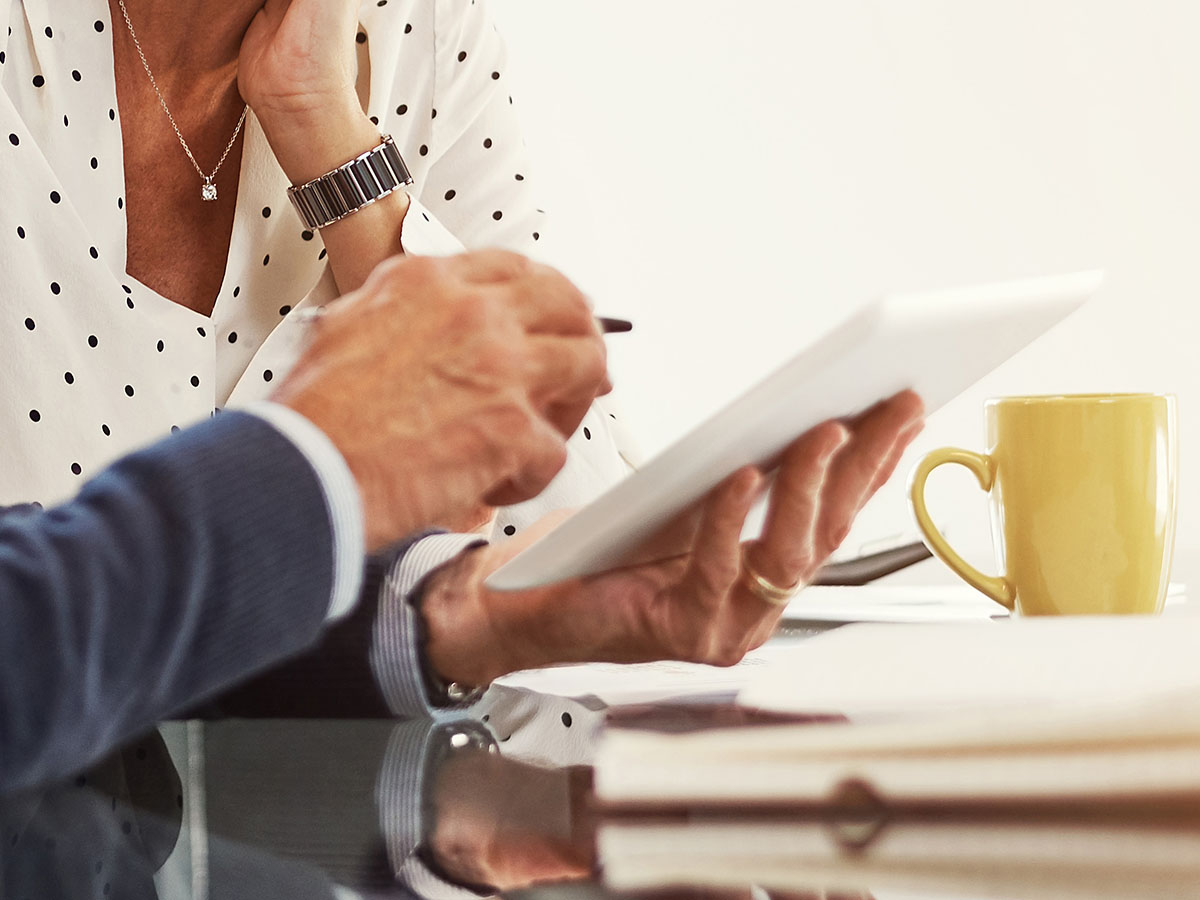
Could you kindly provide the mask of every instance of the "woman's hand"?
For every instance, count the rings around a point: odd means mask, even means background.
[[[239,56],[238,81],[240,93],[260,117],[309,117],[357,103],[356,92],[355,38],[357,30],[357,3],[352,0],[266,0],[245,34]]]
[[[245,33],[240,53],[238,77],[240,93],[253,110],[282,169],[294,185],[307,183],[379,145],[381,133],[362,108],[356,92],[357,0],[267,0]],[[320,232],[339,291],[344,294],[361,287],[376,264],[402,251],[401,235],[410,200],[407,191],[398,190]]]
[[[890,476],[904,450],[922,426],[923,404],[913,392],[903,392],[850,420],[826,422],[799,438],[783,453],[762,537],[743,546],[740,539],[743,523],[762,486],[763,475],[750,467],[733,474],[709,494],[696,511],[686,513],[651,543],[657,560],[525,592],[495,593],[483,588],[482,580],[541,533],[533,528],[521,538],[475,551],[432,576],[421,605],[429,631],[426,651],[435,670],[448,680],[481,685],[506,672],[553,663],[585,661],[629,662],[672,659],[730,665],[771,636],[783,609],[760,598],[748,587],[743,572],[743,554],[752,570],[781,587],[807,583],[846,536],[858,511]]]
[[[302,183],[320,175],[378,144],[379,134],[360,106],[355,87],[357,70],[355,48],[358,3],[353,0],[266,0],[245,34],[239,56],[238,89],[259,120],[278,159],[293,183]]]

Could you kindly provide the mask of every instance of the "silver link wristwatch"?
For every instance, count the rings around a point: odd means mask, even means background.
[[[306,226],[311,229],[319,229],[341,220],[402,187],[413,184],[413,180],[391,136],[383,135],[380,145],[331,171],[303,185],[290,187],[288,191],[289,198]]]

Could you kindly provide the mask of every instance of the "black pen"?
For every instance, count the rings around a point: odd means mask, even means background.
[[[602,333],[607,334],[630,332],[634,326],[630,320],[600,316],[596,316],[596,320]]]
[[[597,316],[595,319],[602,334],[610,334],[628,332],[632,331],[633,325],[631,321],[612,317]],[[326,314],[326,306],[320,306],[297,310],[292,313],[292,320],[301,324],[306,324],[312,322]]]

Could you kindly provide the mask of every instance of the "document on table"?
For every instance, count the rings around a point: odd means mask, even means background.
[[[499,684],[549,694],[573,697],[594,696],[611,706],[717,694],[735,694],[768,664],[805,651],[806,640],[774,641],[751,653],[737,666],[723,667],[672,661],[631,664],[592,663],[556,666],[514,673],[497,680]],[[783,619],[831,624],[861,621],[888,622],[929,622],[988,621],[990,617],[1007,615],[1007,611],[968,586],[868,586],[854,587],[810,587],[791,600]]]
[[[855,624],[807,641],[802,650],[760,670],[738,701],[748,707],[773,713],[846,715],[850,721],[836,724],[789,724],[666,735],[628,728],[607,731],[596,758],[596,796],[612,806],[709,809],[748,804],[793,808],[840,804],[845,790],[868,791],[891,809],[913,804],[1046,803],[1200,803],[1200,617],[1111,617],[1020,618],[995,624],[906,625]]]
[[[634,664],[593,663],[556,666],[514,673],[498,680],[498,684],[566,697],[595,697],[611,706],[717,694],[734,694],[748,685],[769,664],[783,664],[792,657],[803,658],[815,644],[806,639],[775,640],[748,655],[740,665],[724,667],[669,661]],[[987,622],[1008,617],[1007,611],[967,585],[914,586],[910,585],[870,585],[854,587],[810,587],[795,597],[786,609],[783,621],[820,623],[819,628],[854,622],[900,623],[936,623]],[[1172,585],[1168,604],[1183,602],[1183,585]],[[819,648],[820,659],[828,660]]]
[[[717,694],[733,696],[749,682],[755,673],[797,649],[798,641],[769,644],[751,653],[737,666],[726,667],[671,661],[630,664],[595,663],[555,666],[513,673],[497,680],[497,684],[567,697],[595,697],[611,706]]]
[[[851,624],[806,641],[801,652],[789,654],[758,673],[738,699],[747,706],[776,712],[845,715],[852,718],[891,717],[1004,707],[1019,709],[1052,705],[1065,707],[1098,702],[1134,702],[1179,690],[1200,693],[1200,617],[1064,616],[1015,618],[1001,622],[917,625]]]
[[[819,586],[809,587],[795,596],[788,605],[784,615],[784,620],[845,623],[854,622],[926,623],[937,622],[965,622],[1009,618],[1009,611],[978,591],[965,584],[933,585],[890,584],[885,583],[850,587],[836,586]],[[1173,608],[1183,603],[1186,598],[1184,584],[1170,584],[1166,604]]]
[[[1009,616],[1009,611],[981,593],[966,585],[866,585],[853,587],[817,586],[807,588],[792,599],[785,610],[784,620],[834,622],[881,622],[904,623],[982,621]]]
[[[619,820],[601,823],[596,844],[606,884],[616,891],[640,891],[679,886],[742,889],[753,883],[769,890],[858,895],[869,889],[872,896],[941,897],[1038,898],[1042,900],[1171,900],[1196,896],[1200,878],[1200,832],[1192,822],[1170,821],[1147,828],[1119,822],[1063,821],[891,820],[871,836],[865,847],[847,848],[840,831],[825,821],[756,820],[752,817],[683,821]]]

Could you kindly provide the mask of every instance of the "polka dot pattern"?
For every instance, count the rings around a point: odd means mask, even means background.
[[[126,213],[121,122],[112,70],[113,23],[104,4],[12,4],[9,23],[13,28],[0,60],[0,86],[12,108],[0,107],[0,193],[13,201],[0,211],[0,271],[16,273],[17,282],[0,289],[0,358],[19,361],[0,394],[0,433],[18,435],[0,470],[0,505],[35,500],[57,501],[72,494],[84,479],[120,454],[226,407],[269,396],[294,360],[303,332],[292,311],[331,300],[337,294],[320,233],[304,229],[285,198],[287,185],[260,130],[248,128],[242,166],[255,175],[238,187],[238,208],[226,275],[211,317],[200,317],[124,274]],[[506,55],[484,4],[453,0],[378,0],[362,5],[356,49],[365,71],[390,73],[373,79],[366,114],[394,138],[415,176],[413,212],[405,222],[403,242],[410,252],[447,253],[463,246],[501,246],[529,253],[544,225],[506,81]],[[614,476],[605,429],[589,414],[589,446],[558,505],[577,505]],[[504,510],[499,527],[520,531],[537,511]],[[54,10],[41,21],[28,21],[30,8]]]

